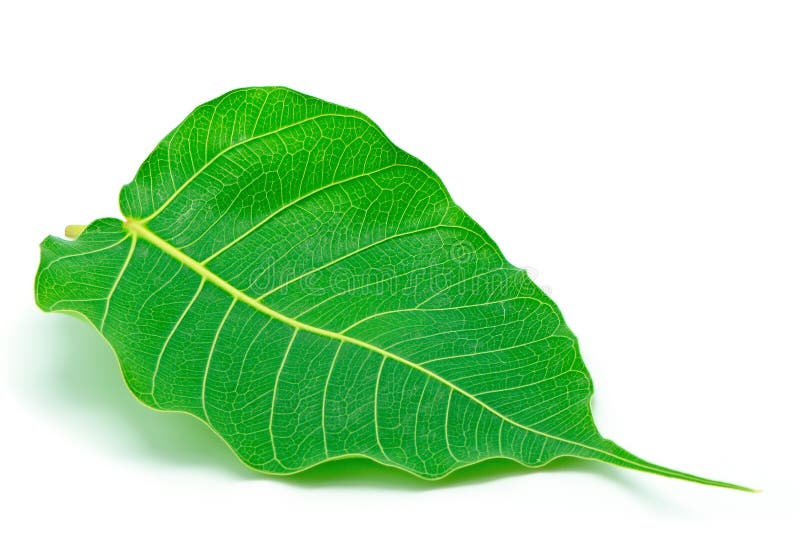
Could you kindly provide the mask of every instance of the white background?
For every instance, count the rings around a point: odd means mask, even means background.
[[[739,1],[461,3],[439,8],[432,2],[367,3],[233,2],[207,3],[24,2],[4,3],[0,15],[2,306],[0,482],[3,491],[0,530],[7,532],[66,530],[151,532],[364,531],[508,532],[604,530],[771,532],[797,531],[798,365],[800,118],[800,18],[796,2]],[[594,409],[601,432],[637,454],[668,466],[763,489],[758,495],[712,488],[590,463],[568,462],[536,472],[497,464],[435,485],[361,464],[288,479],[259,476],[243,468],[208,430],[187,416],[153,413],[133,399],[124,387],[113,354],[89,326],[67,316],[42,314],[34,306],[32,288],[40,239],[70,223],[86,223],[100,216],[118,216],[117,194],[153,146],[195,106],[235,87],[280,84],[367,112],[399,146],[423,159],[440,175],[458,203],[485,227],[513,263],[530,268],[537,282],[550,290],[579,339],[596,387]]]

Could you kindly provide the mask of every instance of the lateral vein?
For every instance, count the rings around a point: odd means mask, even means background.
[[[160,214],[176,198],[199,176],[212,164],[218,159],[230,151],[238,147],[262,138],[268,137],[299,125],[326,117],[346,117],[364,121],[364,119],[356,115],[337,113],[326,113],[309,117],[302,120],[282,126],[282,127],[250,137],[238,143],[235,143],[223,149],[207,161],[178,187],[160,206],[143,220],[148,221]]]
[[[428,369],[386,350],[361,340],[313,326],[294,319],[266,306],[255,298],[236,288],[196,260],[175,247],[153,232],[140,220],[128,220],[123,224],[130,232],[153,245],[196,272],[204,278],[229,294],[235,299],[245,303],[267,315],[294,328],[295,332],[292,341],[300,329],[304,331],[354,345],[383,356],[384,360],[390,359],[412,368],[439,382],[478,405],[504,422],[528,432],[588,450],[617,460],[625,464],[638,466],[646,470],[659,471],[655,466],[648,464],[640,464],[628,458],[622,457],[608,451],[541,431],[522,424],[510,418],[450,381]],[[664,469],[668,474],[671,470]]]
[[[126,258],[112,286],[109,291],[108,298],[107,296],[103,315],[101,319],[99,330],[102,334],[105,324],[109,311],[111,299],[115,292],[125,272],[131,261],[134,250],[136,245],[137,237],[135,233],[132,233],[132,242]]]

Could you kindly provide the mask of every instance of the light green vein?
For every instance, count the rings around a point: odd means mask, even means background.
[[[229,306],[216,331],[210,348],[203,375],[201,391],[201,404],[203,412],[207,421],[211,423],[208,412],[206,402],[206,398],[207,382],[213,356],[222,330],[229,316],[237,301],[235,294]]]
[[[140,220],[128,220],[123,224],[130,232],[161,250],[235,298],[261,312],[294,328],[295,332],[292,341],[300,329],[304,331],[360,347],[384,357],[381,368],[388,358],[411,368],[443,384],[497,417],[503,422],[529,432],[592,452],[600,456],[599,460],[604,461],[614,460],[621,465],[635,466],[641,470],[708,484],[739,489],[749,489],[740,486],[696,476],[624,457],[605,450],[544,432],[522,424],[510,418],[463,389],[430,370],[391,352],[356,338],[310,325],[287,316],[266,306],[258,300],[236,288],[206,267],[154,233]]]
[[[127,268],[131,261],[134,250],[136,246],[137,238],[136,234],[133,233],[131,244],[126,258],[113,284],[110,289],[106,302],[103,315],[100,322],[99,331],[103,333],[105,324],[109,311],[111,300]]]
[[[168,335],[158,355],[151,382],[151,394],[155,403],[158,405],[158,402],[155,397],[156,380],[164,354],[170,342],[186,316],[194,304],[200,294],[205,283],[205,279],[201,278],[200,282],[197,289],[186,307],[183,311]]]
[[[393,164],[382,167],[369,172],[351,176],[312,190],[285,204],[265,217],[242,234],[225,245],[200,262],[203,265],[207,264],[221,254],[228,250],[260,228],[275,217],[287,209],[313,196],[333,187],[342,185],[361,178],[372,177],[382,172],[395,167],[399,167],[418,168],[413,166],[393,163]],[[204,232],[203,236],[209,231],[211,227]]]
[[[177,197],[199,176],[211,165],[217,160],[230,151],[240,146],[245,145],[259,139],[267,137],[297,126],[316,120],[327,117],[338,117],[355,119],[370,124],[372,124],[355,114],[327,113],[310,117],[281,127],[270,131],[247,138],[237,143],[235,143],[221,150],[211,158],[189,177],[152,213],[143,219],[142,222],[147,222],[151,220],[162,212],[171,204],[173,200]]]

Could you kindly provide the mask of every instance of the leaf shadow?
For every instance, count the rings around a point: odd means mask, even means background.
[[[230,477],[243,478],[258,475],[243,466],[222,441],[205,424],[186,414],[153,410],[140,403],[127,388],[113,351],[93,328],[80,319],[60,314],[39,317],[26,328],[27,343],[31,348],[28,365],[17,382],[29,396],[49,414],[80,434],[79,440],[103,453],[121,456],[133,461],[173,466],[208,469]]]
[[[202,422],[186,414],[151,410],[142,404],[126,389],[114,352],[91,326],[78,319],[59,314],[38,317],[25,328],[31,359],[18,381],[25,393],[59,421],[67,421],[66,426],[79,429],[80,439],[101,452],[147,463],[181,468],[204,469],[238,480],[280,480],[289,484],[310,489],[337,487],[416,491],[427,491],[489,482],[503,478],[558,472],[575,475],[590,474],[601,477],[616,486],[653,502],[659,501],[658,496],[650,494],[623,470],[609,465],[572,458],[560,458],[539,469],[531,469],[509,460],[493,459],[463,468],[440,480],[426,481],[400,470],[378,464],[368,459],[350,458],[327,462],[295,475],[278,479],[251,470],[244,466],[222,440]]]
[[[404,471],[382,465],[365,458],[349,458],[327,462],[288,478],[288,483],[309,488],[322,488],[335,486],[354,487],[369,487],[373,489],[399,489],[413,491],[428,491],[491,482],[498,479],[558,472],[576,474],[590,473],[598,475],[632,491],[639,492],[640,488],[616,468],[607,465],[574,458],[561,457],[540,468],[533,469],[507,459],[491,459],[462,468],[439,480],[424,480]]]

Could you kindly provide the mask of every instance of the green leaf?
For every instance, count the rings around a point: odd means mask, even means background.
[[[76,240],[44,239],[35,292],[42,310],[78,313],[95,326],[116,351],[126,383],[137,398],[152,408],[187,412],[206,422],[248,466],[273,474],[291,474],[335,458],[361,456],[432,479],[488,458],[504,457],[535,468],[561,456],[574,456],[702,483],[746,489],[657,466],[632,455],[598,433],[589,410],[593,384],[580,357],[576,340],[554,303],[519,269],[509,264],[483,229],[455,205],[439,178],[423,163],[399,149],[364,114],[283,88],[252,88],[233,91],[196,109],[154,149],[119,197],[125,221],[104,218],[70,232]]]

